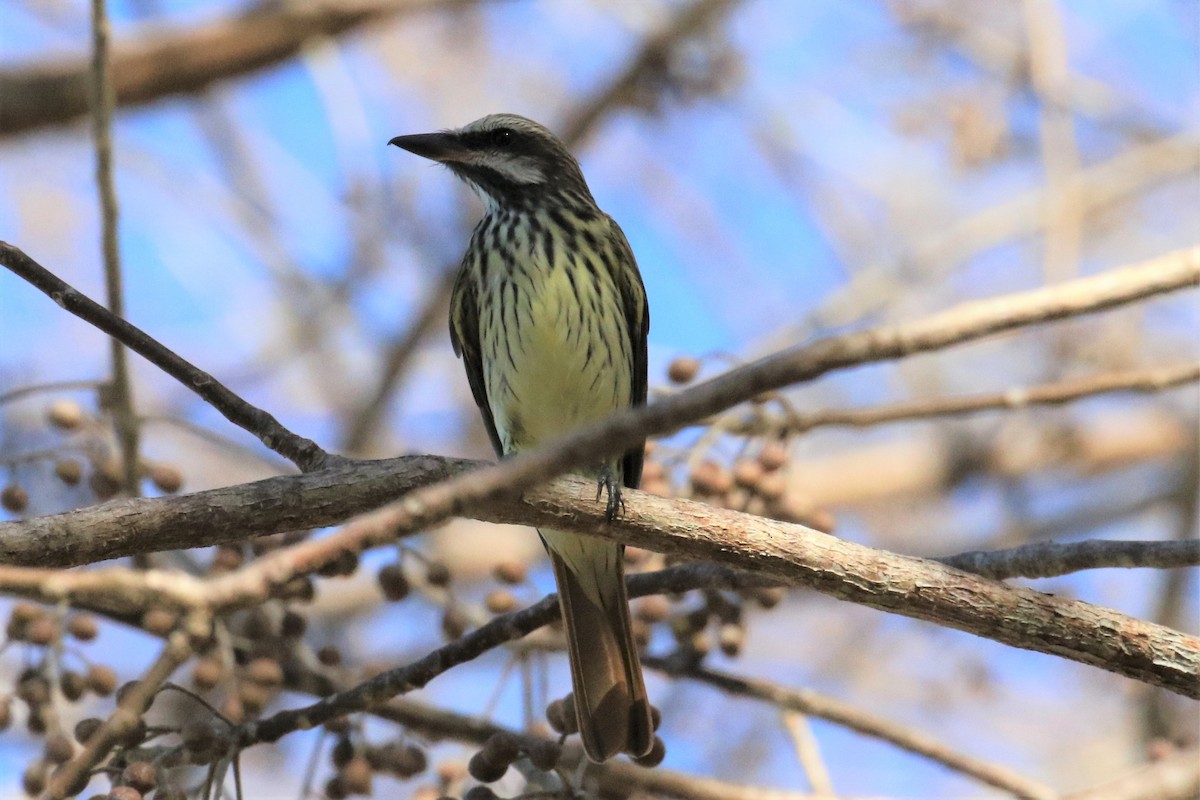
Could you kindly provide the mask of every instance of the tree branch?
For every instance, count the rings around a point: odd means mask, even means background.
[[[1050,542],[1029,544],[1001,551],[974,551],[937,559],[941,563],[994,580],[1014,578],[1047,578],[1085,570],[1103,568],[1180,568],[1200,565],[1200,539],[1164,541],[1126,541],[1096,540],[1062,544]]]
[[[266,5],[233,17],[146,35],[132,42],[119,42],[112,52],[111,69],[116,101],[119,106],[142,105],[170,95],[196,92],[214,83],[276,64],[298,53],[305,43],[317,36],[334,36],[398,14],[466,4],[461,0],[342,0],[336,2]],[[88,65],[85,57],[0,69],[0,137],[72,121],[88,112]]]
[[[662,671],[671,676],[692,679],[714,686],[730,694],[758,699],[780,708],[827,720],[869,736],[884,740],[910,752],[923,756],[988,785],[1002,789],[1024,800],[1056,800],[1058,793],[1045,785],[1027,778],[1009,768],[966,755],[917,730],[874,715],[848,704],[813,691],[789,689],[767,681],[745,678],[700,666],[682,664],[676,659],[644,656],[641,663],[650,668]]]
[[[1094,787],[1064,795],[1062,800],[1190,800],[1200,794],[1200,750],[1191,748],[1135,770],[1130,773]]]
[[[92,0],[92,23],[91,98],[92,126],[96,163],[95,173],[102,219],[102,247],[107,305],[114,318],[125,317],[123,282],[118,235],[118,206],[113,173],[113,150],[111,124],[114,99],[109,62],[110,25],[104,0]],[[122,482],[127,496],[140,495],[138,458],[139,430],[133,402],[127,355],[123,344],[117,338],[109,338],[112,369],[111,392],[111,406],[122,462]]]
[[[753,414],[742,421],[725,427],[732,434],[778,436],[803,433],[818,427],[846,426],[859,427],[964,414],[990,410],[1018,409],[1038,405],[1060,405],[1096,395],[1123,392],[1157,392],[1200,380],[1200,364],[1179,363],[1175,364],[1104,373],[1025,388],[1012,388],[1002,392],[959,397],[931,398],[858,409],[832,409],[776,415]],[[712,422],[708,420],[695,423],[701,425]]]
[[[303,471],[316,469],[328,463],[332,457],[312,441],[288,431],[269,413],[250,404],[216,380],[213,376],[193,365],[138,328],[98,304],[47,270],[18,248],[0,240],[0,264],[48,296],[62,307],[130,348],[201,397],[233,423],[256,435],[264,445],[293,462]]]

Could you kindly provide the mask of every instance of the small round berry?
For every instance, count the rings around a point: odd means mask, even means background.
[[[29,502],[29,494],[24,488],[16,484],[9,484],[0,491],[0,506],[12,513],[21,513],[27,509]]]
[[[485,599],[485,606],[490,613],[497,614],[502,614],[510,612],[516,609],[518,605],[518,601],[510,591],[502,589],[499,589],[489,592]]]
[[[658,766],[664,760],[666,751],[665,745],[660,737],[655,736],[651,750],[646,754],[634,759],[635,763],[641,766],[651,768]]]
[[[521,562],[513,561],[504,561],[495,565],[493,569],[493,576],[498,581],[510,585],[515,585],[524,583],[527,578],[528,572],[527,566]]]
[[[557,765],[562,756],[562,748],[557,741],[542,739],[529,744],[527,750],[530,761],[536,768],[545,771],[550,771]]]
[[[46,409],[46,418],[49,424],[61,430],[74,430],[82,424],[85,418],[85,414],[81,406],[73,400],[59,399],[52,402]]]
[[[386,599],[393,602],[401,601],[409,595],[411,587],[400,563],[392,563],[386,565],[379,570],[377,578],[381,591]]]
[[[122,772],[122,778],[123,782],[143,793],[153,790],[157,784],[158,777],[156,767],[147,761],[135,761],[128,764]]]
[[[176,465],[157,463],[152,465],[149,471],[149,478],[157,489],[165,494],[174,494],[180,491],[184,482],[184,477],[182,472]]]
[[[54,469],[56,477],[68,486],[74,486],[79,484],[82,479],[83,473],[83,466],[79,460],[69,459],[60,459],[55,462]]]
[[[474,754],[468,762],[468,771],[470,776],[483,783],[489,783],[499,780],[506,773],[509,764],[498,764],[489,759],[482,750]]]
[[[688,356],[678,356],[668,364],[667,377],[673,383],[679,385],[688,383],[695,379],[700,369],[700,363],[698,359]]]
[[[445,563],[438,561],[430,561],[426,568],[426,580],[431,586],[443,587],[447,586],[451,581],[452,576],[449,568]]]

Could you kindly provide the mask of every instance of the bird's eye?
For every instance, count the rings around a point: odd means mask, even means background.
[[[492,131],[490,135],[491,144],[501,147],[509,145],[513,138],[513,134],[511,130],[506,128],[499,128]]]

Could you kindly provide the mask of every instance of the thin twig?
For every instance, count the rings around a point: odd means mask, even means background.
[[[998,551],[974,551],[938,559],[941,563],[995,580],[1014,578],[1040,578],[1053,577],[1089,569],[1110,568],[1142,568],[1147,567],[1165,569],[1200,566],[1200,539],[1155,542],[1100,540],[1070,543],[1035,543]]]
[[[25,386],[0,394],[0,405],[20,400],[33,395],[66,391],[96,390],[104,386],[106,382],[99,380],[65,380]]]
[[[18,248],[0,240],[0,263],[58,303],[61,307],[123,343],[198,395],[236,425],[256,435],[264,445],[296,464],[303,471],[316,469],[328,463],[332,457],[312,441],[289,431],[267,412],[250,404],[216,380],[213,376],[193,365],[132,324],[110,312],[47,270]]]
[[[809,690],[789,689],[767,681],[746,678],[707,668],[680,664],[671,659],[648,656],[643,659],[643,664],[650,668],[663,671],[670,675],[701,681],[735,695],[758,699],[772,704],[779,708],[823,719],[849,728],[865,735],[884,740],[910,752],[916,753],[981,782],[1007,791],[1017,797],[1029,800],[1056,800],[1057,792],[1006,767],[966,755],[917,730],[874,715],[849,704]]]
[[[107,306],[112,316],[124,318],[123,280],[118,237],[119,212],[113,173],[113,148],[111,126],[114,93],[109,73],[108,56],[110,28],[105,0],[91,0],[92,30],[92,126],[96,158],[96,180],[101,210],[102,244]],[[138,446],[139,432],[133,405],[133,397],[125,345],[116,337],[109,339],[112,368],[109,398],[120,448],[124,490],[128,496],[139,496]]]
[[[187,660],[193,652],[188,634],[180,629],[169,635],[159,656],[133,688],[127,692],[112,714],[92,735],[79,753],[62,767],[52,778],[42,796],[43,800],[61,800],[69,795],[69,789],[85,774],[101,762],[118,742],[137,726],[161,686],[179,666]]]
[[[924,399],[857,409],[832,409],[776,415],[756,414],[727,427],[730,433],[742,435],[794,435],[820,427],[843,426],[863,427],[994,410],[1009,410],[1042,405],[1059,405],[1102,394],[1125,392],[1153,393],[1200,381],[1200,363],[1179,363],[1168,365],[1104,373],[1025,388],[1014,388],[1001,392],[958,397]]]

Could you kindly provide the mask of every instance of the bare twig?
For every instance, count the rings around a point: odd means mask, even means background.
[[[595,128],[598,120],[616,108],[631,102],[639,83],[655,72],[661,72],[667,65],[669,55],[682,39],[695,35],[713,24],[732,9],[737,0],[695,0],[673,17],[663,30],[647,39],[622,72],[609,81],[593,98],[583,104],[561,127],[563,141],[570,147],[575,147]]]
[[[1084,790],[1065,794],[1061,800],[1189,800],[1200,794],[1200,750],[1190,748],[1108,782]]]
[[[240,15],[153,34],[113,49],[112,70],[116,102],[122,106],[144,104],[168,95],[195,92],[216,82],[262,69],[295,55],[309,39],[320,36],[335,36],[402,13],[464,5],[464,0],[341,0],[256,8]],[[0,69],[0,135],[7,135],[69,121],[87,112],[87,66],[83,59],[69,59]]]
[[[1002,392],[959,397],[931,398],[858,409],[833,409],[793,413],[777,416],[754,415],[727,427],[730,432],[742,435],[778,435],[802,433],[820,427],[843,426],[861,427],[1002,409],[1009,410],[1042,405],[1060,405],[1096,395],[1123,392],[1157,392],[1200,380],[1200,364],[1181,363],[1170,365],[1104,373],[1025,388],[1013,388]]]
[[[133,688],[126,692],[114,712],[89,738],[82,751],[63,766],[50,781],[43,795],[43,800],[58,800],[70,796],[70,789],[84,774],[101,762],[118,742],[135,728],[150,705],[158,690],[174,671],[190,657],[192,649],[188,633],[178,630],[169,635],[159,656]],[[208,623],[196,620],[196,624],[204,627]]]
[[[827,720],[872,737],[884,740],[910,752],[918,754],[983,783],[1006,791],[1015,796],[1029,800],[1054,800],[1058,794],[1049,787],[1024,777],[1012,769],[964,754],[920,731],[871,714],[852,705],[809,690],[791,689],[763,680],[745,678],[717,670],[678,663],[673,659],[648,656],[643,659],[643,664],[650,668],[663,671],[670,675],[704,682],[731,694],[762,700],[782,709]]]
[[[113,173],[113,149],[111,126],[114,95],[109,72],[108,56],[110,28],[105,0],[91,0],[92,29],[91,96],[92,126],[96,159],[96,180],[101,210],[103,262],[108,310],[117,318],[124,318],[123,282],[118,236],[118,206]],[[124,491],[130,496],[139,495],[138,454],[138,424],[133,408],[132,389],[124,343],[112,337],[109,342],[112,366],[109,400],[121,453]]]
[[[104,386],[104,382],[99,380],[69,380],[22,386],[4,393],[0,393],[0,406],[39,394],[46,394],[67,391],[77,391],[88,390],[93,391]]]
[[[207,373],[188,362],[138,328],[99,305],[47,270],[18,248],[0,240],[0,262],[11,271],[44,293],[66,310],[94,326],[141,355],[202,398],[235,424],[254,434],[268,447],[293,462],[304,472],[328,464],[331,456],[310,440],[299,436],[286,429],[270,414],[248,403]]]
[[[1016,577],[1031,578],[1052,577],[1088,569],[1149,567],[1165,569],[1196,566],[1200,565],[1200,540],[1181,540],[1157,542],[1093,540],[1066,544],[1050,543],[1036,543],[999,551],[974,551],[939,559],[942,563],[995,580],[1003,580]]]

